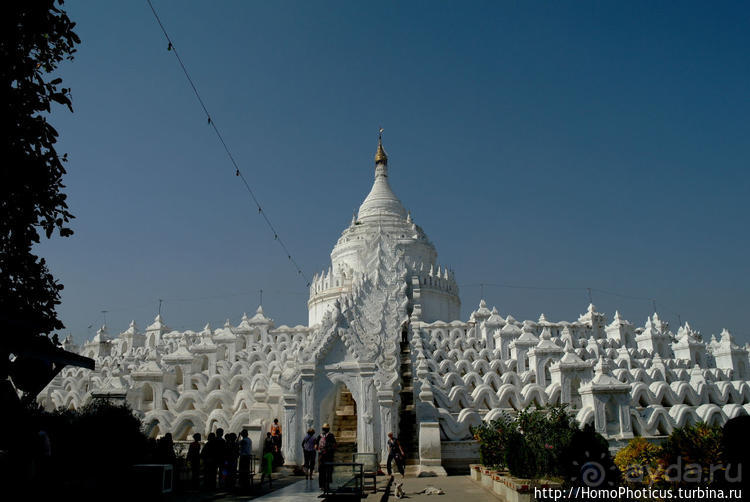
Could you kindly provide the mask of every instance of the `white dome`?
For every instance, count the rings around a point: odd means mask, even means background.
[[[321,320],[329,306],[348,291],[355,276],[370,272],[365,259],[371,240],[381,232],[392,239],[398,252],[403,254],[410,284],[419,277],[416,287],[421,291],[420,304],[422,319],[430,322],[439,318],[458,319],[460,302],[454,276],[445,269],[438,266],[436,249],[419,226],[415,223],[389,185],[388,180],[387,156],[379,139],[375,162],[375,178],[371,190],[359,208],[358,214],[342,233],[331,253],[331,267],[314,276],[310,289],[309,312],[309,325],[315,325]]]
[[[375,180],[370,192],[361,205],[358,214],[358,219],[362,221],[383,216],[395,216],[406,220],[407,212],[398,198],[393,192],[388,182],[387,169],[385,165],[377,165]]]

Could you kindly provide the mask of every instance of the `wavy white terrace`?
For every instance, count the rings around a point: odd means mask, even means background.
[[[259,306],[255,315],[216,329],[208,325],[200,332],[170,330],[159,315],[143,332],[134,325],[112,338],[104,326],[81,348],[66,339],[65,348],[96,359],[96,371],[67,367],[38,397],[45,408],[78,408],[93,398],[104,397],[129,403],[153,436],[171,432],[177,441],[221,427],[229,431],[249,430],[255,449],[274,418],[282,422],[284,458],[288,464],[301,464],[301,431],[330,422],[341,443],[361,452],[378,452],[384,460],[387,432],[399,433],[417,470],[443,474],[444,467],[476,459],[469,427],[532,404],[567,403],[581,424],[591,423],[610,440],[669,434],[673,428],[698,421],[719,424],[750,411],[750,363],[747,346],[739,347],[728,330],[706,341],[686,323],[673,333],[655,312],[640,328],[615,313],[611,322],[592,305],[576,321],[518,320],[489,309],[483,300],[467,321],[459,321],[460,300],[454,272],[438,263],[436,249],[397,198],[388,183],[388,158],[379,140],[373,187],[331,253],[331,267],[314,277],[310,287],[309,326],[277,327]]]

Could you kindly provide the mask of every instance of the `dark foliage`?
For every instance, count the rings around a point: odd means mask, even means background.
[[[513,430],[508,436],[506,443],[506,448],[503,452],[506,465],[510,474],[516,477],[527,479],[536,478],[541,471],[537,467],[535,452],[530,448],[525,436],[517,430]]]
[[[609,444],[603,436],[595,431],[593,425],[588,424],[581,429],[575,431],[560,456],[560,474],[567,484],[575,486],[586,486],[594,488],[611,488],[619,486],[621,474],[609,452]]]
[[[130,407],[111,404],[105,401],[94,400],[79,411],[59,409],[53,412],[46,412],[38,409],[30,412],[29,431],[31,438],[40,430],[46,431],[50,440],[52,455],[50,467],[44,475],[47,480],[65,493],[89,492],[99,489],[111,490],[113,486],[126,487],[132,464],[154,462],[158,454],[158,445],[143,434],[141,421],[134,416]]]
[[[47,120],[53,103],[64,105],[72,111],[69,89],[61,87],[62,80],[52,75],[61,61],[71,58],[80,39],[73,31],[74,24],[53,0],[40,0],[31,2],[12,1],[0,2],[0,118],[3,132],[0,149],[2,159],[0,181],[0,319],[0,349],[9,352],[34,337],[63,327],[56,313],[62,287],[50,273],[44,260],[32,254],[32,246],[40,241],[40,230],[48,238],[57,230],[61,236],[69,236],[73,231],[66,225],[73,217],[68,210],[63,182],[65,156],[60,157],[55,149],[58,133]]]
[[[664,472],[665,481],[681,486],[698,485],[705,486],[712,485],[717,481],[715,473],[711,473],[711,465],[723,465],[722,450],[722,428],[718,426],[711,426],[701,422],[697,424],[676,428],[662,444],[659,460]]]
[[[726,474],[722,480],[722,484],[734,484],[727,480],[739,480],[744,493],[750,492],[750,433],[750,416],[741,416],[728,420],[723,429],[722,444],[723,459],[727,467]],[[730,488],[737,488],[735,485]]]

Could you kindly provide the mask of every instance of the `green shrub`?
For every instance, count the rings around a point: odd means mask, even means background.
[[[531,473],[531,469],[524,469],[527,475],[523,477],[555,477],[561,475],[561,466],[560,457],[566,449],[578,427],[577,423],[567,411],[567,405],[551,405],[545,407],[532,409],[529,407],[519,412],[517,419],[518,429],[523,435],[525,446],[528,450],[527,455],[532,459],[535,467],[535,472]],[[518,455],[518,451],[510,450],[507,454]],[[522,477],[521,473],[515,474],[511,471],[512,475]]]
[[[507,415],[503,414],[501,417],[497,418],[489,423],[484,423],[471,429],[473,436],[479,443],[480,464],[497,469],[501,469],[507,466],[505,457],[506,445],[509,435],[515,431],[515,422]]]
[[[523,478],[554,477],[562,475],[561,458],[579,425],[568,413],[566,405],[551,405],[545,407],[527,408],[519,412],[515,420],[505,416],[472,429],[473,436],[480,442],[480,462],[484,465],[496,468],[507,467],[512,476]]]

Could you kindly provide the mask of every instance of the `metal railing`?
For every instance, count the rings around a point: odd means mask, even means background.
[[[355,495],[360,496],[364,493],[363,470],[364,464],[351,462],[353,463],[325,463],[322,467],[329,470],[327,482],[324,485],[324,490],[326,494],[333,495]]]

